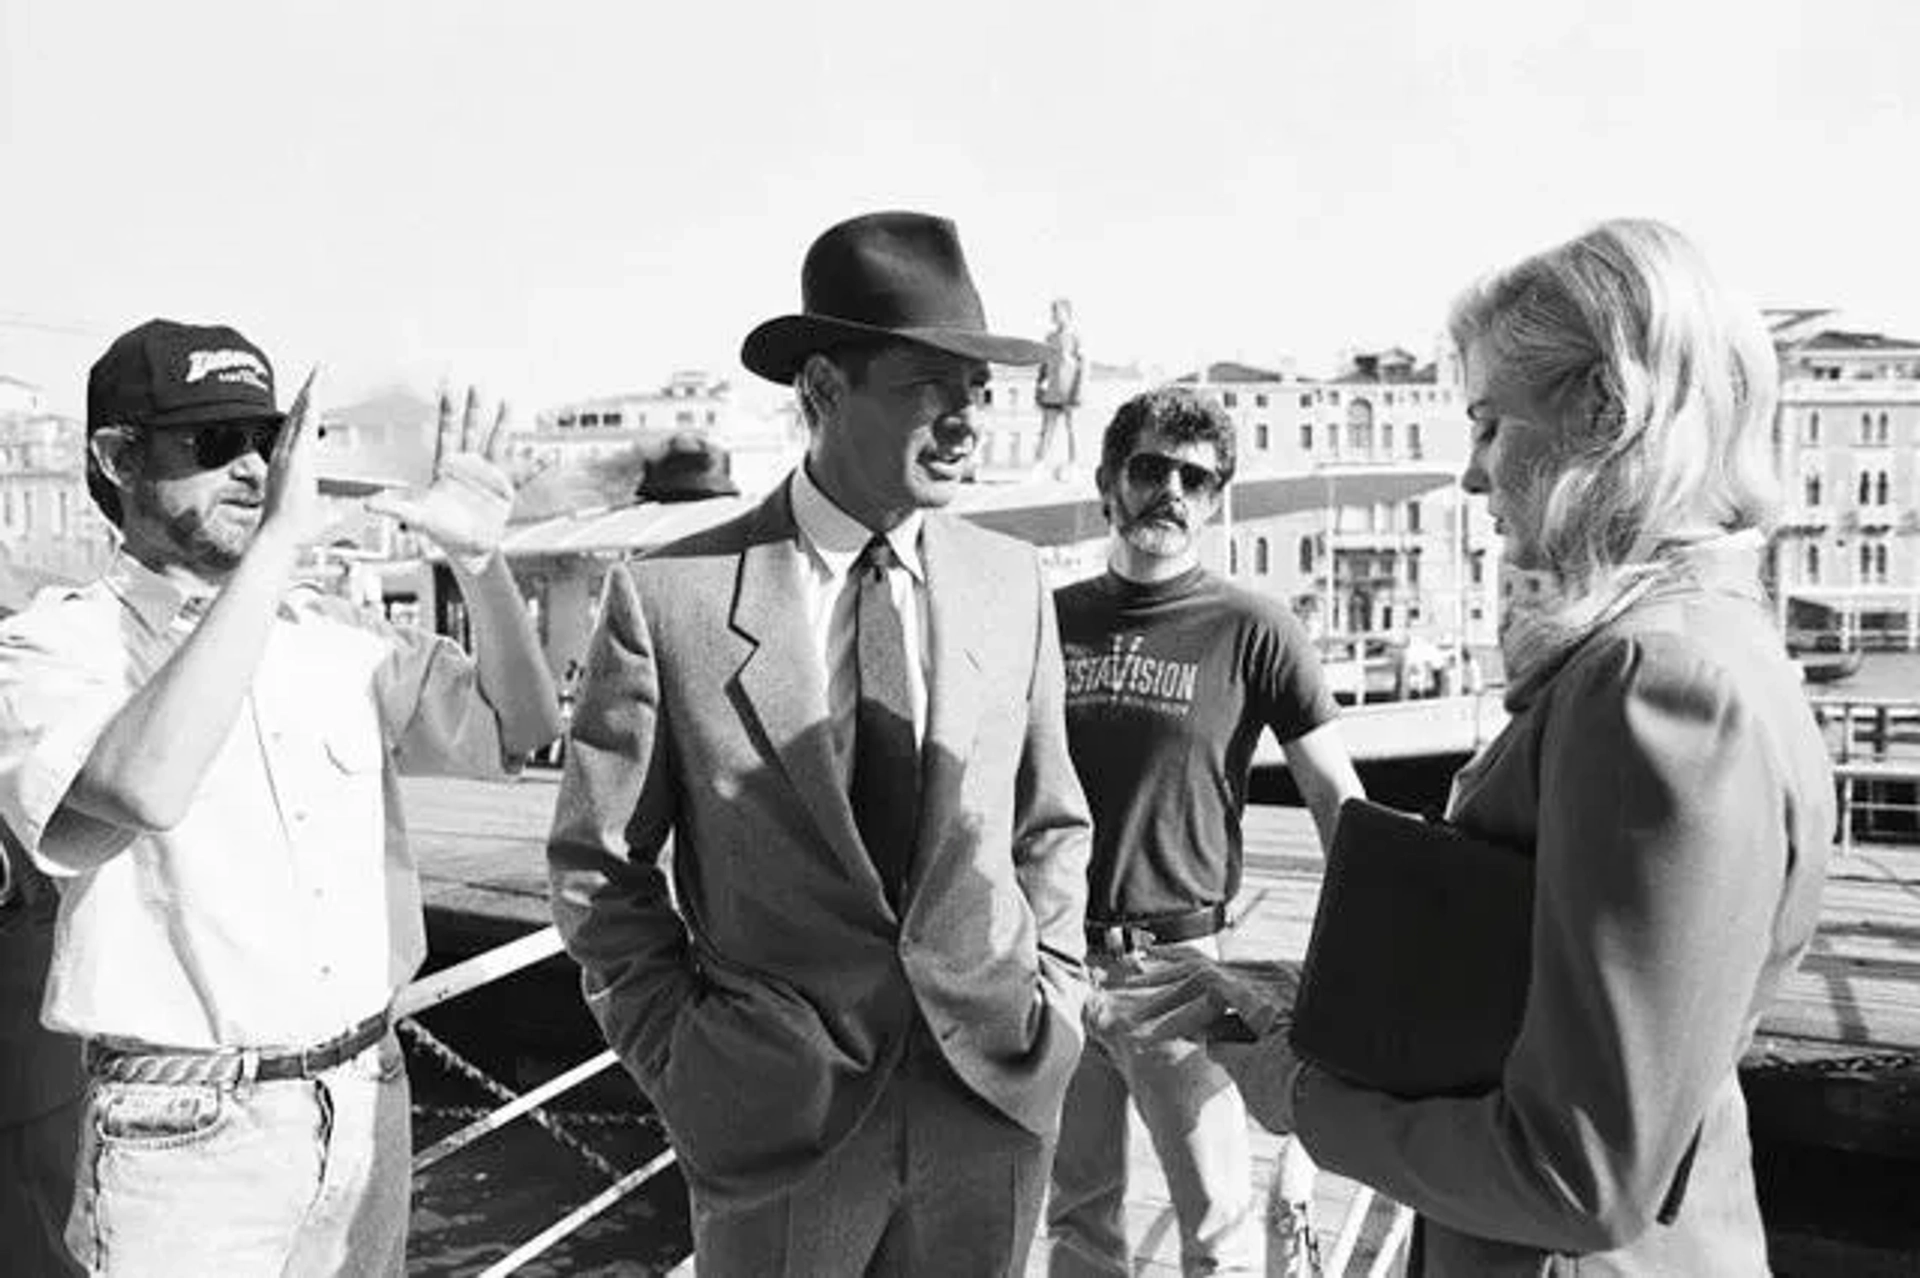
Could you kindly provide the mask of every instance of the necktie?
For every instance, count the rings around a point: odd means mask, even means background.
[[[850,797],[857,825],[890,899],[898,903],[912,854],[918,817],[919,763],[910,695],[904,628],[889,591],[889,569],[899,562],[886,539],[876,534],[867,544],[854,566],[857,583],[855,628],[858,684]]]

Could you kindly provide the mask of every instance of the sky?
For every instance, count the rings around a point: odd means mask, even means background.
[[[831,222],[875,208],[920,208],[955,218],[995,330],[1038,337],[1052,297],[1070,296],[1091,357],[1173,369],[1220,357],[1329,373],[1339,350],[1397,345],[1432,354],[1451,297],[1478,275],[1615,215],[1658,216],[1695,238],[1727,281],[1759,305],[1837,307],[1857,326],[1920,336],[1919,5],[1910,0],[1371,0],[1364,4],[975,1],[943,7],[860,0],[757,4],[451,0],[172,0],[165,4],[0,0],[0,372],[41,384],[54,409],[81,412],[86,368],[115,334],[153,315],[234,323],[269,351],[287,385],[317,360],[323,402],[345,402],[388,384],[476,383],[524,416],[570,398],[650,388],[679,368],[703,368],[749,385],[738,342],[760,319],[796,309],[805,247]]]

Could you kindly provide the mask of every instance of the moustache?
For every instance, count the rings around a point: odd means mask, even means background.
[[[1188,528],[1190,523],[1188,513],[1183,504],[1170,501],[1163,501],[1155,504],[1136,514],[1130,522],[1139,523],[1163,520],[1176,524],[1183,529]]]

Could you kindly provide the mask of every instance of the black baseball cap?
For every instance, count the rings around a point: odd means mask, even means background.
[[[223,422],[285,420],[276,403],[272,367],[263,351],[231,327],[194,325],[154,318],[119,337],[93,365],[88,378],[87,423],[89,434],[112,423],[152,427],[181,427]]]

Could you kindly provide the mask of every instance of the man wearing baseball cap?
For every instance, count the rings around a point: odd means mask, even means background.
[[[690,1187],[700,1275],[1021,1274],[1037,1220],[1065,1087],[1080,1053],[1088,813],[1064,743],[1062,666],[1050,600],[1032,548],[938,512],[957,495],[977,442],[970,409],[993,364],[1036,364],[1041,345],[990,333],[952,222],[918,213],[878,213],[833,226],[813,244],[802,271],[803,309],[753,329],[741,354],[750,371],[796,389],[811,437],[804,463],[754,512],[610,571],[549,844],[556,922],[583,971],[588,1007],[664,1120]],[[659,865],[670,835],[675,892]]]
[[[66,1245],[88,1272],[113,1275],[402,1273],[409,1187],[409,1093],[387,1005],[424,956],[418,885],[397,802],[398,771],[499,775],[550,738],[558,725],[553,687],[517,589],[497,550],[514,490],[495,464],[500,421],[481,447],[472,394],[460,426],[443,397],[436,473],[424,491],[381,494],[368,508],[403,519],[446,551],[473,619],[474,656],[443,638],[386,624],[294,580],[301,554],[329,522],[314,480],[312,376],[283,414],[266,354],[232,328],[152,320],[117,339],[93,367],[88,384],[88,487],[123,542],[99,581],[43,596],[0,626],[0,819],[60,894],[59,926],[42,1012],[47,1027],[83,1038],[89,1081]]]

